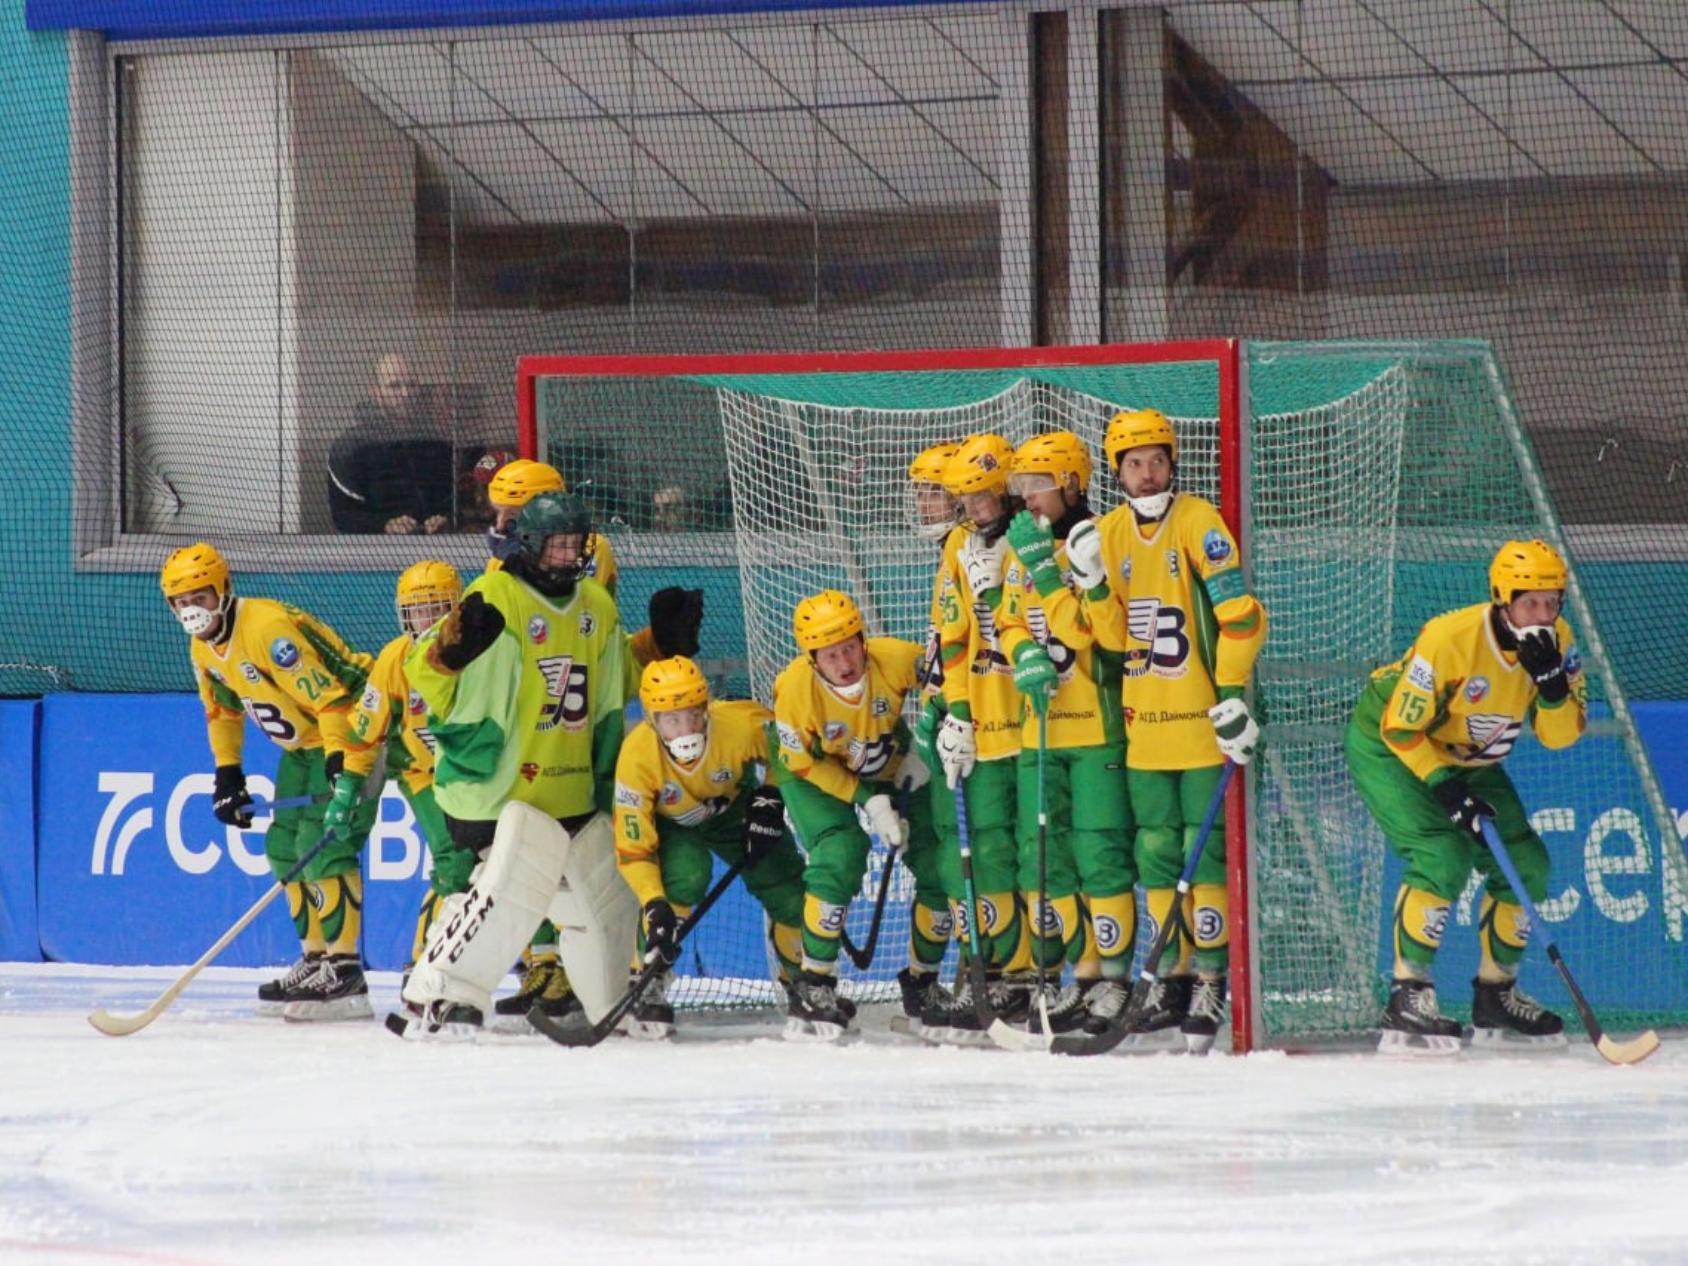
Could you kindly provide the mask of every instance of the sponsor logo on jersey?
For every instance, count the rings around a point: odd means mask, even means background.
[[[1204,554],[1211,564],[1218,565],[1223,563],[1231,556],[1232,548],[1230,543],[1222,532],[1215,528],[1208,531],[1203,538],[1202,546]]]
[[[270,644],[270,657],[277,666],[283,669],[289,669],[298,663],[300,656],[298,648],[292,641],[285,637],[278,637]]]
[[[1471,741],[1469,745],[1455,747],[1456,754],[1464,761],[1485,764],[1497,762],[1506,756],[1515,744],[1522,730],[1522,721],[1507,714],[1479,714],[1466,717],[1466,732]]]
[[[683,794],[682,790],[678,784],[668,781],[663,784],[659,792],[659,798],[661,803],[666,806],[672,806],[679,803]]]
[[[776,730],[781,746],[794,751],[803,751],[805,747],[800,733],[793,727],[783,722],[776,722]]]
[[[822,729],[825,742],[836,742],[843,738],[847,732],[847,727],[844,723],[836,721],[827,721]]]
[[[1563,662],[1564,672],[1568,678],[1574,678],[1582,672],[1582,664],[1580,653],[1576,648],[1572,648],[1564,657]]]
[[[1131,559],[1128,557],[1121,561],[1119,568],[1120,574],[1123,580],[1128,581],[1131,579],[1132,571],[1132,566]]]
[[[378,712],[381,708],[383,696],[381,691],[374,684],[366,685],[359,704],[365,711]]]
[[[548,622],[543,616],[534,615],[527,624],[527,632],[531,642],[537,645],[543,645],[548,639],[550,630]]]
[[[890,704],[888,699],[882,696],[874,696],[871,705],[871,715],[878,717],[888,715],[890,711]]]
[[[1165,553],[1170,577],[1177,580],[1180,576],[1180,568],[1178,550],[1170,549]]]
[[[242,661],[240,665],[240,669],[243,676],[251,683],[255,684],[259,683],[261,679],[259,671],[254,664],[249,661]]]
[[[712,783],[720,784],[730,782],[733,776],[731,770],[724,768],[719,768],[710,772],[709,779]]]
[[[522,778],[531,783],[539,775],[540,769],[539,765],[534,762],[524,762],[520,767],[520,774]]]
[[[581,614],[579,622],[579,632],[581,637],[590,637],[595,630],[596,622],[591,612],[587,611]]]
[[[1415,655],[1407,670],[1407,677],[1409,684],[1427,693],[1433,693],[1435,689],[1434,671],[1432,665],[1421,656]]]
[[[644,797],[636,790],[618,781],[615,785],[614,794],[614,802],[619,806],[635,809],[643,807]]]
[[[1190,654],[1190,640],[1185,631],[1186,620],[1184,611],[1180,607],[1163,605],[1156,597],[1131,599],[1126,610],[1130,639],[1140,643],[1148,643],[1147,647],[1133,647],[1125,651],[1123,669],[1126,677],[1139,677],[1148,672],[1160,677],[1179,678],[1187,673]]]
[[[408,692],[408,708],[410,713],[414,715],[421,715],[425,713],[427,708],[426,702],[419,692],[413,689]]]
[[[1486,677],[1479,675],[1471,678],[1467,683],[1464,690],[1464,694],[1467,701],[1472,704],[1477,704],[1486,696],[1490,688],[1490,683]]]

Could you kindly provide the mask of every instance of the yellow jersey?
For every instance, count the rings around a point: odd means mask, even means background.
[[[762,781],[756,766],[767,759],[767,727],[774,715],[756,701],[710,701],[706,750],[689,768],[674,762],[649,720],[636,725],[624,740],[615,768],[614,831],[618,867],[642,905],[666,895],[658,856],[663,822],[694,829],[731,808],[743,790]]]
[[[1045,648],[1058,673],[1058,688],[1050,700],[1047,723],[1048,745],[1053,749],[1107,746],[1123,751],[1125,741],[1121,693],[1121,654],[1100,649],[1087,613],[1071,582],[1065,540],[1055,542],[1054,561],[1061,573],[1062,584],[1047,595],[1039,595],[1031,573],[1010,548],[1004,567],[1004,598],[997,617],[1003,643],[1010,655],[1028,635]],[[1034,711],[1026,707],[1022,743],[1034,747],[1038,738],[1038,721]]]
[[[1556,705],[1542,701],[1531,675],[1518,664],[1515,651],[1502,648],[1496,637],[1490,604],[1482,603],[1443,614],[1427,622],[1399,661],[1376,670],[1356,709],[1357,716],[1368,732],[1374,733],[1422,780],[1447,767],[1477,767],[1498,763],[1510,753],[1528,720],[1545,748],[1560,749],[1575,743],[1587,725],[1586,682],[1569,623],[1561,617],[1554,626],[1571,692]]]
[[[1214,506],[1198,496],[1179,493],[1161,521],[1141,526],[1127,503],[1110,512],[1098,522],[1109,595],[1082,600],[1100,646],[1124,653],[1122,698],[1128,739],[1127,762],[1130,768],[1172,770],[1212,767],[1223,762],[1208,712],[1223,694],[1241,694],[1267,635],[1266,611],[1245,586],[1236,542]]]
[[[363,690],[372,660],[351,648],[332,628],[304,611],[279,601],[249,597],[234,600],[229,635],[218,645],[196,637],[191,643],[191,655],[206,716],[211,749],[217,766],[241,763],[245,716],[278,745],[287,750],[321,748],[333,753],[346,750],[349,712]]]
[[[403,664],[414,644],[410,634],[402,634],[390,641],[377,655],[356,707],[349,714],[350,731],[345,768],[367,776],[375,771],[375,763],[395,721],[399,722],[399,737],[407,760],[402,772],[407,786],[414,792],[432,785],[435,761],[435,743],[427,724],[427,705],[421,694],[410,686]]]
[[[859,804],[875,793],[874,783],[893,781],[908,747],[908,730],[901,717],[905,695],[916,684],[922,649],[917,643],[886,637],[867,638],[867,670],[862,691],[852,702],[819,677],[808,654],[798,655],[777,677],[774,689],[774,714],[780,767],[792,776],[802,778],[838,799]]]
[[[977,759],[985,762],[1019,755],[1025,699],[1014,685],[1010,658],[1014,643],[1003,645],[997,625],[998,611],[972,595],[958,554],[972,528],[959,525],[945,542],[944,568],[939,581],[939,639],[943,672],[943,693],[947,704],[966,703],[976,728]]]

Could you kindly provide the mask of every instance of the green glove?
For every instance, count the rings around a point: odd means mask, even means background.
[[[1034,710],[1038,715],[1044,715],[1050,698],[1058,687],[1058,673],[1047,651],[1036,641],[1026,641],[1015,649],[1013,676],[1016,688],[1027,695]]]
[[[1034,584],[1041,596],[1048,596],[1060,588],[1063,582],[1060,572],[1054,561],[1055,544],[1051,531],[1042,525],[1029,511],[1021,510],[1012,519],[1006,533],[1009,544],[1031,575]]]
[[[944,711],[935,696],[926,702],[913,727],[911,746],[929,768],[936,765],[935,738]]]
[[[351,819],[359,803],[365,780],[365,775],[342,771],[335,780],[332,797],[324,811],[323,834],[335,833],[344,839],[349,836]]]

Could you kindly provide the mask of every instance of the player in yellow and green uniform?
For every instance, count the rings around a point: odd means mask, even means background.
[[[265,835],[265,853],[278,880],[292,868],[300,856],[332,832],[298,880],[286,884],[287,901],[302,948],[301,958],[282,978],[259,987],[260,1010],[299,1020],[352,1019],[371,1015],[359,944],[362,892],[359,856],[378,807],[357,795],[363,779],[342,773],[349,733],[349,715],[364,688],[371,662],[315,616],[276,600],[236,597],[227,563],[211,545],[199,543],[172,552],[161,570],[161,585],[169,606],[191,638],[191,653],[215,765],[213,812],[220,822],[244,829],[254,820],[241,762],[246,717],[283,749],[275,781],[276,800],[312,795],[318,803],[277,811]]]
[[[1121,653],[1100,649],[1067,568],[1067,539],[1076,528],[1095,522],[1086,497],[1093,463],[1083,440],[1069,431],[1056,431],[1033,437],[1015,450],[1009,488],[1026,504],[1009,525],[1001,635],[1010,656],[1027,635],[1045,648],[1059,676],[1046,713],[1048,750],[1043,752],[1040,790],[1039,717],[1027,715],[1018,774],[1019,887],[1027,898],[1036,955],[1058,981],[1065,959],[1075,962],[1075,983],[1049,1000],[1051,1030],[1068,1032],[1085,1022],[1087,997],[1101,979],[1129,982],[1136,921],[1132,817],[1126,783]],[[1045,863],[1050,910],[1040,912],[1038,904],[1039,794],[1047,817]],[[1041,1026],[1041,1013],[1034,1007],[1030,1022]]]
[[[646,717],[627,736],[617,762],[614,813],[617,863],[642,910],[640,942],[633,966],[636,977],[650,950],[671,967],[678,951],[675,936],[680,922],[709,888],[714,856],[731,866],[744,857],[743,883],[768,914],[772,947],[780,966],[780,979],[789,991],[801,970],[804,862],[785,828],[783,799],[762,777],[773,713],[755,701],[711,701],[708,683],[691,659],[676,657],[647,664],[641,676],[640,699]],[[666,997],[668,970],[651,981],[630,1014],[629,1033],[643,1037],[667,1037],[673,1030],[674,1012]]]
[[[1462,893],[1473,868],[1484,878],[1484,892],[1478,929],[1481,965],[1474,983],[1473,1026],[1475,1043],[1564,1043],[1562,1019],[1525,996],[1514,983],[1530,929],[1526,913],[1482,837],[1482,819],[1491,819],[1533,901],[1546,899],[1549,856],[1502,764],[1527,723],[1546,749],[1563,749],[1577,742],[1587,724],[1586,687],[1570,626],[1560,613],[1568,572],[1562,557],[1546,542],[1513,540],[1502,546],[1490,566],[1490,600],[1439,616],[1427,622],[1399,661],[1378,670],[1355,707],[1345,738],[1346,757],[1358,791],[1407,870],[1394,902],[1395,977],[1383,1021],[1380,1049],[1458,1050],[1459,1024],[1440,1015],[1431,973],[1454,900]]]
[[[1247,589],[1235,540],[1212,503],[1176,488],[1178,445],[1171,423],[1155,409],[1115,414],[1105,435],[1105,452],[1127,500],[1095,528],[1068,537],[1068,559],[1100,646],[1125,652],[1123,698],[1127,735],[1127,778],[1136,830],[1136,861],[1153,925],[1174,915],[1175,884],[1226,759],[1245,765],[1253,756],[1260,734],[1243,695],[1268,629],[1265,609]],[[1222,812],[1195,872],[1192,899],[1162,967],[1168,972],[1143,1010],[1144,1028],[1179,1026],[1191,1052],[1210,1050],[1220,1023],[1225,993],[1230,928]],[[1086,1029],[1101,1032],[1124,1006],[1129,990],[1121,985],[1096,1001]],[[1195,981],[1187,974],[1192,939]]]
[[[451,614],[417,640],[405,663],[406,677],[426,702],[437,751],[435,794],[454,845],[478,856],[493,847],[499,814],[508,801],[519,801],[554,819],[577,841],[601,822],[607,835],[615,762],[621,744],[625,645],[614,601],[603,587],[584,575],[592,533],[584,504],[569,494],[541,493],[524,505],[512,534],[518,546],[501,568],[476,578]],[[434,991],[446,987],[420,964],[404,990],[405,1021],[476,1024],[484,1007],[486,981],[469,981],[459,996]],[[538,918],[521,935],[530,937]]]
[[[424,699],[409,683],[403,665],[416,639],[448,615],[462,594],[462,582],[455,568],[443,561],[423,560],[406,569],[397,579],[395,604],[401,632],[378,652],[357,706],[351,713],[346,765],[347,774],[360,780],[374,773],[385,752],[383,773],[396,777],[432,858],[430,885],[420,907],[407,970],[421,953],[424,937],[443,897],[467,889],[474,856],[453,847],[433,791],[435,755]]]
[[[950,810],[938,823],[947,840],[942,858],[959,869],[959,829],[953,805],[955,787],[964,787],[980,925],[977,939],[985,959],[989,1010],[1011,1023],[1025,1018],[1030,999],[1030,941],[1016,891],[1016,776],[1025,708],[1022,690],[1034,692],[1041,704],[1057,675],[1045,649],[1024,633],[1011,649],[1002,643],[997,624],[1003,593],[1007,525],[1021,506],[1007,486],[1014,450],[1000,435],[982,434],[967,437],[945,467],[945,487],[960,502],[965,522],[955,530],[954,561],[941,583],[939,640],[944,674],[942,690],[945,714],[936,727],[934,746],[951,794]],[[948,1019],[948,1029],[959,1040],[970,1040],[979,1026],[979,1012],[964,974]],[[965,934],[969,913],[958,877],[948,885],[959,927]]]
[[[842,1035],[852,1009],[837,995],[836,966],[848,904],[861,886],[871,845],[870,832],[889,850],[900,851],[916,882],[916,901],[928,911],[914,920],[910,958],[930,973],[941,963],[947,942],[923,936],[947,906],[928,800],[916,794],[927,782],[927,767],[909,748],[909,729],[902,716],[905,697],[918,681],[919,644],[892,638],[866,638],[860,609],[848,595],[829,589],[799,601],[792,618],[799,653],[775,680],[771,775],[809,858],[804,873],[803,969],[791,993],[786,1034],[792,1040],[833,1040]]]

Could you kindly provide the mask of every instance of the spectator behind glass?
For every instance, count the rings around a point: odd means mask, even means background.
[[[498,469],[517,459],[518,454],[513,451],[498,448],[487,448],[459,481],[459,497],[458,530],[464,532],[483,532],[496,521],[497,512],[487,496],[490,484]]]
[[[430,398],[423,394],[407,361],[401,355],[387,354],[379,358],[369,399],[356,405],[353,424],[334,441],[328,457],[329,500],[335,529],[343,533],[434,534],[450,526],[453,506],[454,454]]]

